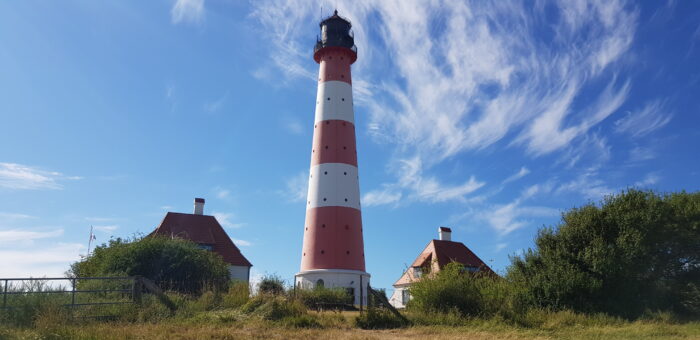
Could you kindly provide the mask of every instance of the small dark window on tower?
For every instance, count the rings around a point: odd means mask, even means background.
[[[326,201],[327,199],[328,198],[323,198],[323,201]]]
[[[315,123],[314,128],[317,128],[317,124],[316,125]]]
[[[341,124],[344,126],[346,126],[346,123],[344,122]]]
[[[347,172],[344,172],[344,175],[347,175]]]
[[[326,171],[325,170],[324,175],[327,175],[329,173]]]
[[[341,101],[344,101],[344,98],[341,98]]]
[[[324,254],[326,252],[323,250],[321,250],[321,254]]]
[[[327,100],[330,101],[330,97],[327,97]]]
[[[341,78],[344,78],[344,75],[341,75]]]
[[[303,256],[305,256],[305,252],[304,251]]]
[[[325,149],[328,149],[328,145],[327,146],[326,144]]]
[[[347,253],[345,254],[348,254],[349,256],[350,252],[349,250],[345,252]]]
[[[327,226],[324,224],[322,224],[322,228],[325,228]]]
[[[349,201],[347,200],[349,199],[345,198],[345,202]]]
[[[344,151],[346,149],[348,148],[345,146],[343,146]]]
[[[349,229],[349,225],[345,225],[345,229],[348,230]]]
[[[330,121],[326,121],[326,125],[329,125],[330,123]]]
[[[308,231],[308,227],[304,229],[306,230],[307,231]]]

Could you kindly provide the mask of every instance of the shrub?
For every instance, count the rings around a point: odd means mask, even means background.
[[[250,291],[249,286],[246,282],[238,281],[234,281],[229,284],[228,290],[222,297],[222,301],[221,306],[225,308],[238,308],[247,303],[250,298]]]
[[[356,317],[355,322],[356,326],[363,329],[387,329],[404,327],[408,325],[404,321],[385,309],[373,308],[368,308],[366,312]]]
[[[606,197],[599,205],[591,203],[564,213],[560,224],[539,231],[534,249],[530,249],[521,256],[513,258],[507,277],[523,286],[519,299],[534,306],[556,310],[571,309],[578,312],[593,313],[601,312],[632,318],[640,316],[647,310],[666,310],[690,317],[700,316],[700,226],[700,192],[659,195],[653,192],[632,190]]]
[[[346,290],[342,288],[329,288],[317,287],[311,290],[297,289],[294,293],[296,298],[308,308],[319,309],[338,309],[343,307],[341,306],[352,305],[352,298]]]
[[[482,294],[480,285],[483,280],[463,271],[463,266],[458,263],[450,263],[434,275],[430,276],[426,276],[411,285],[410,292],[412,298],[409,302],[407,308],[414,309],[425,312],[433,312],[444,313],[455,310],[464,315],[479,315],[484,309],[484,300]]]
[[[131,276],[139,275],[157,282],[162,288],[185,293],[200,293],[205,289],[213,286],[218,287],[227,283],[229,278],[228,268],[218,254],[201,249],[192,241],[155,236],[125,240],[118,238],[96,247],[90,256],[72,264],[68,274],[73,277],[126,275]]]
[[[269,275],[262,278],[262,279],[258,284],[257,288],[259,294],[266,294],[279,295],[284,293],[284,281],[279,277],[275,275]]]
[[[279,320],[290,317],[297,317],[306,314],[306,309],[303,304],[295,300],[290,300],[283,296],[275,295],[259,294],[249,300],[246,304],[242,306],[241,311],[248,314],[257,316],[267,320]]]

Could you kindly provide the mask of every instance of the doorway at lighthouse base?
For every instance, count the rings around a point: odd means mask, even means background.
[[[335,269],[317,269],[300,272],[295,275],[295,288],[309,290],[319,287],[328,288],[344,288],[351,292],[354,297],[353,304],[367,306],[367,289],[369,284],[370,274],[362,271]]]

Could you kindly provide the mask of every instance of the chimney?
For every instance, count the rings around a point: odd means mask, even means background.
[[[451,241],[451,229],[447,227],[439,227],[438,232],[439,230],[439,239],[445,241]]]
[[[194,214],[199,215],[203,215],[203,212],[205,201],[203,198],[195,198],[194,203]]]

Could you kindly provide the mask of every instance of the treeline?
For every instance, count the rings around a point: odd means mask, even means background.
[[[463,316],[499,316],[515,320],[533,309],[556,311],[570,310],[577,313],[592,314],[599,313],[631,319],[638,318],[646,314],[664,312],[683,319],[695,319],[700,317],[700,193],[682,192],[662,195],[649,191],[629,190],[607,197],[598,204],[591,203],[565,212],[559,224],[541,229],[536,236],[534,248],[511,258],[511,264],[502,278],[463,274],[461,266],[456,264],[449,265],[434,276],[424,278],[412,285],[410,292],[413,298],[409,303],[408,310],[427,312],[456,313]]]

